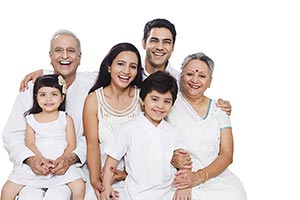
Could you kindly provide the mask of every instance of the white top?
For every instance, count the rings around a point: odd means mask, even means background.
[[[67,146],[66,133],[67,120],[66,119],[66,113],[61,111],[60,111],[57,119],[50,122],[45,123],[41,123],[35,120],[33,113],[26,117],[28,125],[35,131],[35,144],[43,156],[48,159],[54,160],[63,154]],[[10,174],[9,179],[11,181],[23,185],[42,188],[47,188],[56,185],[63,185],[73,181],[77,179],[81,178],[85,181],[85,177],[81,171],[81,169],[71,165],[64,175],[60,175],[58,176],[50,174],[46,176],[38,176],[34,174],[30,167],[25,164],[21,166],[15,166],[12,173]]]
[[[231,128],[231,124],[228,115],[216,106],[216,100],[211,100],[209,106],[206,116],[202,119],[184,98],[180,92],[176,101],[168,116],[167,120],[177,128],[187,142],[189,151],[192,159],[193,165],[192,171],[196,171],[207,166],[216,159],[219,153],[220,137],[220,132],[222,129]],[[204,183],[194,187],[192,193],[192,199],[206,199],[217,200],[221,199],[242,200],[246,199],[246,195],[242,184],[238,178],[227,169],[216,177],[210,179]]]
[[[22,165],[23,161],[27,158],[34,155],[25,145],[24,141],[25,135],[26,121],[23,115],[25,111],[29,110],[32,106],[33,100],[33,84],[29,82],[29,89],[24,92],[19,93],[12,110],[10,116],[4,129],[2,134],[4,146],[8,152],[10,160],[14,163],[15,166]],[[96,80],[97,74],[89,72],[77,72],[76,77],[74,81],[67,91],[66,100],[66,112],[73,118],[76,132],[77,140],[78,144],[76,149],[74,152],[79,158],[82,164],[86,161],[86,145],[85,138],[83,134],[82,115],[84,102],[88,92]]]
[[[176,190],[171,186],[176,169],[170,164],[174,150],[181,148],[185,149],[186,147],[182,137],[173,126],[164,120],[156,127],[141,113],[135,120],[131,120],[121,127],[117,133],[115,138],[110,142],[105,150],[107,154],[120,161],[124,155],[126,171],[128,175],[125,181],[125,199],[135,200],[133,199],[171,200]]]
[[[100,144],[101,160],[102,168],[105,162],[107,155],[104,151],[104,149],[107,145],[112,139],[116,131],[118,131],[119,127],[128,121],[137,117],[141,112],[139,98],[139,89],[135,88],[134,97],[132,103],[128,107],[121,111],[116,110],[109,105],[106,101],[103,90],[103,86],[95,91],[97,97],[98,105],[98,116],[99,124],[98,128],[99,128],[98,132]],[[123,188],[123,181],[114,183],[113,188],[120,192],[121,192],[120,187]],[[122,159],[119,163],[117,168],[120,170],[124,170],[124,162]]]
[[[165,70],[165,71],[169,72],[172,76],[176,78],[178,84],[179,86],[180,76],[180,71],[179,71],[171,66],[170,62],[168,60],[168,64]],[[145,80],[150,74],[150,73],[146,71],[145,66],[144,64],[143,69],[143,80]]]

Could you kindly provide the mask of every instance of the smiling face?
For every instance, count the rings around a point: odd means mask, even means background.
[[[207,64],[204,62],[198,59],[193,59],[186,65],[182,72],[181,79],[181,90],[184,95],[192,97],[202,97],[207,88],[209,88],[211,83],[212,77]]]
[[[146,41],[144,39],[143,42],[143,47],[146,51],[146,70],[150,73],[151,73],[158,70],[164,70],[166,67],[168,61],[173,51],[174,47],[174,43],[173,39],[172,34],[167,28],[152,28],[150,32],[149,36]]]
[[[111,65],[111,66],[108,67],[108,71],[110,72],[111,78],[111,84],[112,84],[117,87],[123,88],[127,88],[132,81],[134,80],[137,74],[138,62],[138,58],[137,56],[134,52],[130,51],[121,51],[123,52],[119,53],[113,61]]]
[[[144,108],[145,117],[155,126],[158,126],[162,119],[163,119],[167,116],[171,109],[173,100],[172,101],[172,96],[171,92],[168,92],[164,94],[162,94],[155,90],[152,90],[151,92],[147,94],[142,104]]]
[[[63,102],[64,98],[59,89],[52,87],[41,87],[38,91],[36,95],[37,102],[44,112],[50,113],[51,112],[57,112],[60,105]]]
[[[63,34],[55,37],[51,42],[51,49],[49,53],[51,61],[51,63],[54,69],[54,72],[63,76],[67,83],[73,82],[76,76],[76,71],[80,63],[81,55],[78,44],[76,40],[73,36],[67,34]]]

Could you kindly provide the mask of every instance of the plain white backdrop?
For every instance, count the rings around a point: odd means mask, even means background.
[[[47,1],[29,0],[12,0],[0,2],[0,10],[1,29],[0,34],[0,64],[2,73],[0,79],[1,102],[0,107],[1,112],[0,127],[1,133],[9,115],[18,92],[19,83],[25,74],[37,69],[51,69],[50,62],[48,55],[50,39],[53,33],[59,29],[68,29],[74,32],[81,39],[83,54],[79,71],[97,71],[104,56],[113,45],[120,42],[130,42],[137,46],[143,58],[144,54],[141,44],[144,26],[146,22],[155,18],[166,18],[175,24],[178,33],[174,52],[170,61],[174,67],[179,68],[184,57],[189,54],[203,51],[215,61],[215,71],[212,86],[207,92],[208,96],[216,99],[221,97],[230,101],[233,108],[231,117],[235,142],[234,163],[229,167],[242,181],[246,189],[249,199],[295,199],[299,198],[299,149],[299,96],[300,38],[299,21],[300,17],[299,6],[292,0],[272,1],[263,0],[257,1],[204,1],[198,0],[174,1],[163,0],[137,1],[98,1],[56,0]],[[0,176],[0,189],[6,180],[12,168],[12,164],[9,160],[1,139],[0,144],[1,167]]]

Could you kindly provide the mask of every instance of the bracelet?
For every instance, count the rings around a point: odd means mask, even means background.
[[[202,171],[205,173],[205,178],[203,182],[203,183],[207,181],[209,177],[208,172],[204,169],[199,170]]]

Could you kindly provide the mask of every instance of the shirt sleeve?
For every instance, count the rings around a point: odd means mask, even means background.
[[[86,143],[86,139],[84,135],[83,135],[78,138],[77,139],[77,144],[76,149],[72,152],[76,154],[79,159],[80,162],[75,164],[77,165],[75,166],[80,166],[84,164],[85,164],[86,160],[86,156],[87,152],[86,150],[87,148]]]
[[[105,153],[115,159],[120,161],[127,152],[128,151],[129,143],[129,134],[124,128],[122,129],[121,129],[117,132],[116,133],[112,139],[104,149]]]
[[[25,136],[26,124],[26,120],[24,116],[24,112],[28,110],[32,105],[32,101],[28,101],[28,99],[32,99],[32,84],[31,88],[19,94],[16,100],[12,110],[5,127],[2,134],[3,139],[4,147],[7,151],[9,155],[9,159],[13,162],[16,167],[22,165],[24,160],[29,157],[35,155],[30,149],[25,146]]]

